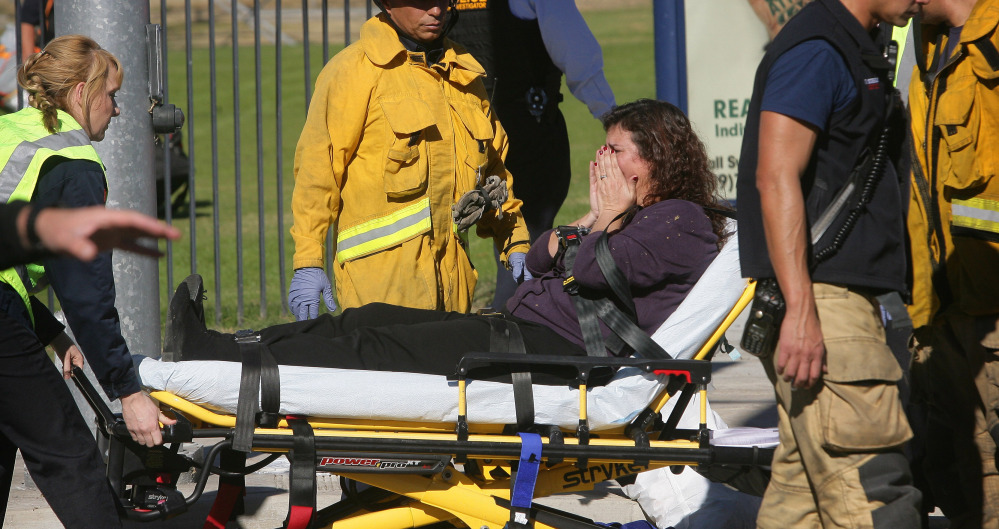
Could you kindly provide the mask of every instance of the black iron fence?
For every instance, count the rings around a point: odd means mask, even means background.
[[[285,316],[291,245],[286,241],[291,218],[287,206],[292,183],[291,167],[293,152],[308,107],[315,76],[331,55],[355,39],[360,25],[372,15],[372,0],[150,0],[150,22],[161,24],[165,100],[182,108],[187,118],[181,134],[158,137],[157,170],[158,197],[162,219],[187,231],[183,242],[166,244],[166,256],[160,266],[160,299],[168,300],[176,283],[189,273],[201,273],[205,278],[216,322],[242,326],[249,312],[260,311],[252,320]],[[17,32],[15,55],[19,63],[23,49],[42,48],[51,34],[59,34],[59,23],[49,1],[14,0],[14,27],[21,28],[27,9],[40,9],[26,18],[44,21],[36,30],[36,42],[22,42],[21,31]],[[24,96],[18,91],[9,106],[24,107]]]

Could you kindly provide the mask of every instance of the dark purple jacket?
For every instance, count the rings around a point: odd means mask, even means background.
[[[628,280],[637,311],[639,327],[651,335],[675,310],[718,252],[717,241],[710,222],[700,206],[683,200],[666,200],[640,210],[624,228],[610,236],[609,243],[614,261]],[[532,247],[527,256],[527,266],[536,278],[522,284],[507,304],[507,308],[514,316],[546,325],[570,341],[584,347],[574,304],[562,287],[566,274],[560,258],[558,263],[548,252],[549,231],[542,235]],[[596,262],[595,249],[599,231],[583,237],[572,272],[581,288],[610,292],[609,288]],[[605,339],[611,331],[600,323]]]

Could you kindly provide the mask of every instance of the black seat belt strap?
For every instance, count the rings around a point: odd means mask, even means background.
[[[607,356],[607,348],[604,341],[596,312],[591,301],[593,301],[574,294],[571,298],[577,313],[577,319],[580,327],[585,348],[588,356],[602,357]]]
[[[625,312],[633,321],[637,321],[637,313],[627,280],[614,260],[610,250],[608,232],[604,231],[598,238],[595,249],[595,255],[596,261],[608,284]]]
[[[316,498],[317,494],[316,479],[316,453],[314,432],[308,421],[302,418],[294,418],[288,417],[288,423],[293,432],[293,448],[287,457],[290,463],[289,490],[289,501],[290,505],[286,529],[306,529],[311,526],[316,510]]]
[[[261,360],[259,347],[253,344],[245,343],[239,343],[242,360],[241,380],[238,398],[236,417],[236,424],[232,446],[234,450],[242,452],[250,452],[252,445],[252,437],[259,405],[258,400],[260,383]]]
[[[534,423],[535,412],[532,377],[530,371],[513,371],[511,375],[518,432],[523,431]],[[489,323],[491,328],[490,341],[490,351],[526,355],[526,350],[521,332],[516,323],[496,317],[489,317]]]
[[[641,356],[645,358],[666,359],[674,358],[638,326],[628,318],[609,300],[604,299],[596,302],[598,316],[619,338]]]
[[[511,373],[518,430],[524,431],[535,423],[535,410],[532,377],[530,371],[517,371]],[[527,355],[519,325],[512,322],[506,322],[511,336],[511,341],[510,353]]]
[[[510,348],[510,335],[504,319],[497,317],[488,317],[488,321],[490,325],[490,341],[489,348],[490,352],[497,352],[502,353],[509,352]]]
[[[260,411],[257,415],[257,421],[260,426],[270,428],[276,428],[281,418],[280,411],[281,397],[279,368],[267,344],[261,342],[257,344],[260,349],[261,363],[260,385],[261,385]]]
[[[559,232],[561,239],[560,243],[564,255],[563,263],[569,276],[563,283],[563,289],[570,295],[577,313],[577,319],[580,326],[581,334],[588,356],[601,357],[607,356],[607,348],[605,344],[596,314],[588,300],[579,295],[579,287],[574,278],[571,274],[580,243],[579,239],[580,235],[576,232],[575,237],[567,237]]]
[[[253,428],[259,423],[266,427],[276,427],[280,417],[280,379],[278,367],[275,360],[266,345],[259,342],[259,336],[249,336],[236,339],[242,356],[242,370],[236,417],[236,426],[233,438],[233,449],[242,452],[250,452],[252,445]]]

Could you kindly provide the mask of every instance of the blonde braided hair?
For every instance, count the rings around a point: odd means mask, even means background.
[[[58,130],[57,109],[73,114],[69,99],[70,92],[80,83],[84,83],[80,109],[82,116],[73,116],[89,129],[90,125],[90,104],[93,97],[105,89],[109,75],[116,75],[119,85],[123,76],[121,63],[114,55],[103,49],[91,38],[81,35],[68,35],[55,38],[47,44],[44,50],[29,57],[17,72],[18,84],[27,91],[29,104],[42,112],[44,125],[49,132],[54,133]]]

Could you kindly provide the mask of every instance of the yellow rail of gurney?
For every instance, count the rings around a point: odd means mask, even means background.
[[[755,292],[756,280],[750,280],[736,303],[712,334],[705,342],[694,356],[693,360],[703,360],[712,350],[728,329],[752,300]],[[672,397],[665,389],[659,393],[650,406],[655,412],[659,413]],[[702,407],[704,407],[705,400],[703,391],[701,397]]]

